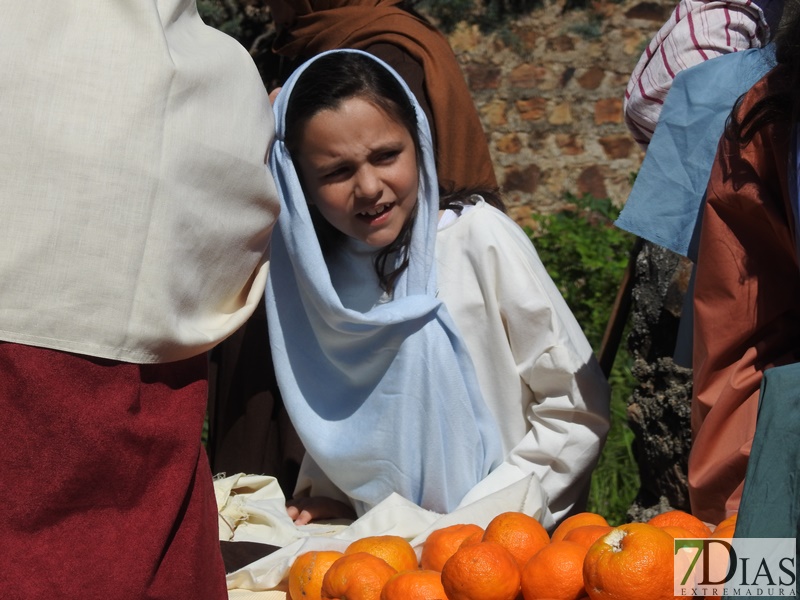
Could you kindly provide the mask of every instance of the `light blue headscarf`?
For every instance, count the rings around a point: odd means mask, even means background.
[[[268,162],[278,187],[282,209],[272,241],[271,263],[266,295],[270,340],[277,377],[284,403],[308,453],[338,488],[350,497],[359,515],[395,492],[430,510],[443,513],[453,510],[466,493],[503,460],[499,430],[480,393],[471,359],[444,305],[436,297],[435,242],[438,213],[438,192],[430,132],[422,110],[399,76],[383,62],[360,51],[390,70],[403,86],[416,111],[422,148],[417,217],[414,222],[408,267],[396,283],[392,300],[361,311],[345,307],[354,305],[341,299],[362,293],[376,299],[377,277],[363,245],[351,240],[328,265],[323,256],[295,167],[284,143],[286,108],[296,81],[311,63],[332,52],[360,52],[353,50],[336,50],[318,55],[299,68],[286,83],[275,101],[276,139]]]
[[[620,228],[695,261],[706,189],[720,138],[723,134],[727,118],[738,97],[749,89],[775,65],[774,44],[755,48],[720,56],[681,71],[676,75],[666,99],[657,125],[631,192],[619,217],[615,223]]]

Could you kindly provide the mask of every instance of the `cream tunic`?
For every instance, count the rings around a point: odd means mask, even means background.
[[[475,486],[459,504],[464,506],[500,490],[530,475],[538,479],[547,497],[547,506],[539,519],[549,528],[573,512],[583,509],[593,472],[609,429],[610,388],[581,329],[523,230],[507,216],[481,201],[476,206],[465,206],[460,218],[447,210],[440,221],[436,241],[436,256],[439,293],[462,336],[475,366],[481,391],[500,428],[505,461]],[[328,496],[348,503],[348,498],[337,489],[308,454],[302,464],[295,495]]]
[[[5,2],[0,27],[0,196],[0,340],[138,363],[175,361],[204,352],[245,323],[261,296],[266,278],[268,241],[279,208],[273,183],[264,163],[274,128],[267,95],[252,59],[235,40],[203,24],[192,0],[135,0],[87,3],[74,0]]]
[[[548,497],[548,508],[556,523],[584,501],[609,425],[610,390],[581,329],[546,270],[527,235],[513,220],[482,201],[475,206],[468,206],[456,221],[440,223],[436,249],[439,294],[461,333],[474,362],[481,390],[501,429],[505,461],[467,495],[462,505],[502,488],[532,473],[538,478]]]

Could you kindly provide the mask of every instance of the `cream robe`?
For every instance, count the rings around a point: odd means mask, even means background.
[[[438,295],[445,303],[472,357],[482,392],[499,425],[505,460],[462,499],[460,508],[513,485],[532,474],[540,483],[548,504],[538,519],[550,529],[567,516],[584,510],[592,475],[610,427],[610,388],[581,329],[523,230],[508,217],[482,201],[475,206],[466,206],[461,217],[455,219],[449,210],[439,224],[436,245]],[[348,501],[337,489],[307,454],[303,462],[296,491]]]

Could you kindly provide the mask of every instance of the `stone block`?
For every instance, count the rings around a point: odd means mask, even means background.
[[[599,142],[603,149],[606,156],[611,159],[620,159],[629,157],[635,145],[631,136],[622,134],[624,135],[611,135],[600,138]]]
[[[590,90],[595,90],[599,88],[605,76],[605,70],[599,66],[596,65],[589,68],[577,77],[577,82],[583,89]]]
[[[506,170],[503,189],[508,190],[513,190],[530,193],[535,192],[540,183],[542,174],[540,168],[536,165],[529,165],[528,167],[522,168],[513,167]]]
[[[521,119],[528,121],[540,120],[544,118],[546,113],[547,101],[545,98],[538,97],[536,98],[521,99],[514,102]]]
[[[608,196],[605,184],[605,178],[599,166],[593,165],[584,169],[578,177],[577,182],[578,191],[580,195],[589,194],[596,198],[604,198]]]
[[[595,124],[599,125],[607,123],[615,124],[619,124],[623,122],[623,102],[622,98],[604,98],[595,102]]]
[[[548,118],[548,122],[553,125],[564,125],[572,123],[573,120],[571,106],[570,102],[564,102],[555,106],[550,113]]]

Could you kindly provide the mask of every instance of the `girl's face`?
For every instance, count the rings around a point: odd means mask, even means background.
[[[417,200],[418,184],[418,170],[414,142],[406,128],[381,109],[360,97],[346,99],[337,109],[321,111],[309,120],[304,129],[300,142],[298,164],[306,193],[325,219],[340,232],[376,248],[382,248],[393,242],[412,213]]]

